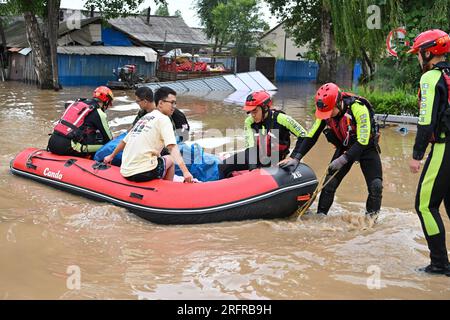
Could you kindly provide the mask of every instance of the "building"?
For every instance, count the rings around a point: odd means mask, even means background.
[[[274,57],[278,59],[289,60],[305,60],[305,55],[308,50],[307,46],[300,47],[296,46],[293,40],[284,29],[284,23],[280,23],[275,27],[264,34],[261,38],[262,41],[266,42],[269,48],[271,49],[270,56]]]
[[[59,78],[61,85],[66,86],[74,85],[79,86],[84,85],[95,86],[105,84],[110,80],[115,80],[114,70],[126,64],[133,64],[137,65],[138,74],[144,78],[150,78],[154,76],[156,67],[157,53],[146,44],[106,24],[99,16],[78,21],[74,27],[73,21],[67,20],[60,23],[57,49],[58,57]],[[32,82],[37,80],[34,70],[33,55],[26,38],[25,24],[22,19],[11,24],[5,31],[8,49],[10,54],[9,65],[9,79],[14,80],[30,81]]]
[[[162,16],[139,15],[127,17],[107,20],[113,28],[126,34],[131,38],[138,40],[161,53],[165,53],[173,49],[180,49],[184,52],[193,54],[198,52],[203,48],[211,46],[211,44],[202,32],[195,28],[190,28],[184,21],[182,17],[172,16]]]

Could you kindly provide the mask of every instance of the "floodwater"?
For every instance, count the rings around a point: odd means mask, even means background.
[[[374,225],[363,219],[366,190],[364,180],[357,164],[338,189],[336,200],[328,217],[322,218],[311,215],[286,220],[233,222],[188,226],[160,226],[140,219],[124,209],[105,203],[95,202],[10,174],[9,161],[25,147],[45,147],[54,122],[63,109],[63,101],[89,95],[91,88],[67,88],[60,92],[42,91],[20,83],[0,83],[0,299],[450,299],[450,278],[420,274],[415,269],[428,264],[428,251],[413,205],[418,175],[409,174],[408,165],[414,138],[414,131],[401,136],[393,126],[382,130],[382,159],[384,170],[384,192],[383,205],[378,224]],[[241,129],[245,115],[238,106],[197,97],[179,96],[178,107],[185,111],[195,132],[192,139],[200,142],[211,151],[220,152],[224,142],[235,149],[242,146],[241,139],[235,147],[229,139],[209,136],[202,140],[201,133],[217,129],[224,133],[227,128]],[[281,85],[274,102],[308,128],[312,119],[306,106],[314,93],[315,85]],[[118,91],[115,106],[107,112],[112,128],[117,133],[128,126],[137,110],[132,92]],[[332,147],[322,137],[305,160],[321,178],[333,151]],[[444,217],[449,240],[450,225],[448,219]]]

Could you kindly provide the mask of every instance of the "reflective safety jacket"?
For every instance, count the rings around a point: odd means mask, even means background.
[[[94,152],[112,139],[112,134],[108,124],[106,115],[103,110],[99,107],[96,100],[79,99],[67,107],[63,115],[56,125],[54,129],[53,133],[67,138],[71,140],[73,149],[80,152],[85,151],[90,152]]]
[[[312,148],[317,141],[321,132],[325,132],[329,141],[346,153],[349,158],[354,161],[358,159],[366,148],[377,143],[378,133],[378,127],[374,118],[374,113],[370,104],[366,99],[346,93],[343,96],[344,106],[344,110],[343,114],[326,120],[316,119],[311,129],[305,138],[299,152],[302,158]]]
[[[450,63],[446,62],[441,62],[433,66],[433,70],[430,70],[423,74],[420,81],[420,85],[418,97],[419,105],[419,118],[415,143],[413,149],[413,158],[417,160],[422,160],[424,156],[428,143],[440,143],[448,141],[450,137],[450,122],[449,97],[450,79],[448,79]]]
[[[290,135],[291,133],[298,138],[295,148],[292,152],[291,157],[295,156],[304,136],[306,136],[306,131],[298,122],[288,115],[280,111],[274,110],[269,110],[266,118],[260,123],[255,123],[253,117],[248,116],[245,121],[245,144],[246,148],[251,148],[257,146],[260,151],[263,147],[267,156],[271,156],[272,151],[278,151],[280,155],[280,160],[285,158],[289,152],[290,144]]]

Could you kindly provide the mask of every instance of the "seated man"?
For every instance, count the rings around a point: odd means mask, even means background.
[[[152,90],[148,87],[140,87],[135,92],[135,100],[140,109],[133,123],[127,131],[130,131],[138,121],[141,118],[148,113],[156,109]],[[108,156],[107,162],[115,165],[120,166],[122,159],[122,155],[120,152],[124,149],[121,145],[121,149],[117,149],[120,145],[120,141],[125,137],[125,133],[121,135],[106,145],[97,152],[94,157],[94,160],[99,161],[104,161],[105,156]],[[177,134],[176,138],[178,143],[187,140],[189,136],[189,125],[185,115],[178,109],[174,108],[173,114],[169,116],[172,122],[173,127]],[[164,96],[166,97],[170,94],[176,95],[175,91],[167,87],[161,87],[156,91],[155,96],[158,100],[156,103]],[[170,153],[165,149],[163,149],[162,155],[166,155]],[[111,151],[113,151],[114,157],[110,158]]]
[[[245,150],[226,159],[219,165],[219,169],[221,178],[226,178],[230,177],[233,171],[249,170],[257,167],[272,166],[271,158],[277,163],[281,160],[288,161],[294,158],[306,132],[304,128],[295,120],[291,117],[280,111],[271,109],[272,101],[270,94],[265,91],[253,92],[248,96],[243,110],[250,114],[245,120],[246,144]],[[290,134],[296,135],[297,139],[296,146],[290,157],[286,158],[289,153],[290,141]]]
[[[124,139],[119,144],[111,155],[105,157],[104,162],[109,163],[119,151],[123,150],[121,173],[127,180],[138,182],[142,182],[157,179],[173,180],[174,174],[174,162],[181,168],[185,182],[192,182],[193,177],[188,170],[180,154],[173,129],[172,123],[169,117],[173,113],[176,102],[176,96],[171,93],[165,93],[163,90],[158,97],[156,109],[146,114],[141,118],[137,122]],[[161,152],[165,146],[169,151],[170,155],[161,156]]]
[[[105,112],[112,104],[114,98],[112,92],[108,87],[100,86],[93,91],[93,99],[79,99],[69,105],[56,125],[52,134],[49,140],[47,149],[51,152],[60,155],[86,156],[90,157],[94,155],[97,150],[112,139],[112,134],[110,130]]]
[[[136,101],[139,105],[140,109],[132,125],[133,127],[141,117],[150,112],[156,107],[153,103],[153,94],[150,88],[146,87],[139,87],[135,92],[136,97]],[[180,142],[187,141],[189,138],[189,133],[190,127],[186,117],[184,113],[175,107],[174,107],[172,112],[169,116],[172,122],[173,126],[176,131],[177,141]],[[155,100],[156,105],[162,96],[167,96],[170,94],[176,96],[176,92],[172,89],[168,87],[161,87],[155,91]]]

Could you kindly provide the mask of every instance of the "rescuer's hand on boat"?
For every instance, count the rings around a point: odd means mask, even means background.
[[[296,171],[295,170],[298,166],[300,162],[300,160],[294,158],[288,157],[287,158],[283,160],[278,163],[279,167],[283,169],[292,168],[292,171]]]

